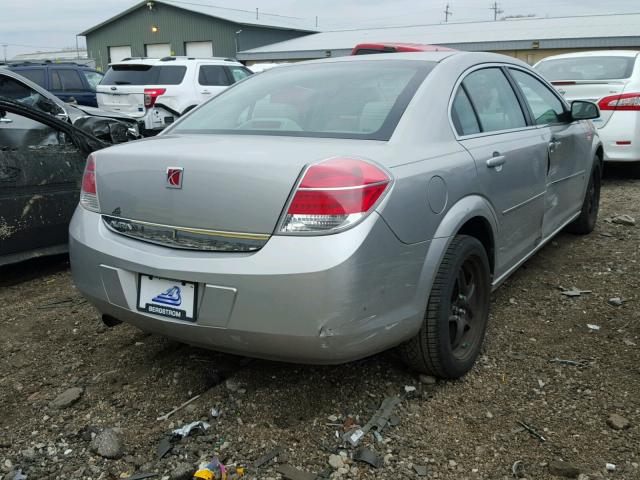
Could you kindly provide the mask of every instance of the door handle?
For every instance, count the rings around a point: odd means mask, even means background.
[[[212,92],[208,90],[202,90],[201,93],[204,94],[211,94]]]
[[[498,168],[499,171],[501,169],[497,167],[501,167],[505,162],[506,161],[505,156],[501,155],[497,154],[499,155],[495,155],[491,158],[486,161],[486,164],[488,168]]]

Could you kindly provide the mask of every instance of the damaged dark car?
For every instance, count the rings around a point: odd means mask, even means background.
[[[57,254],[67,252],[68,225],[79,198],[80,185],[86,159],[89,153],[113,144],[90,134],[67,121],[33,107],[0,98],[0,265],[14,263],[38,256]],[[111,130],[111,126],[96,121],[90,129],[101,129],[110,136],[122,134]]]
[[[28,79],[8,69],[0,67],[0,99],[14,101],[41,111],[72,124],[90,134],[110,144],[122,143],[140,138],[138,124],[136,120],[129,117],[108,112],[92,107],[82,105],[65,103],[54,95]]]

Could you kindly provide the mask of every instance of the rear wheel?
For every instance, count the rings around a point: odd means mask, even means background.
[[[580,214],[577,219],[567,226],[567,231],[577,234],[589,234],[594,230],[597,220],[599,208],[601,184],[601,174],[600,165],[595,165],[592,171]]]
[[[486,251],[481,243],[473,237],[458,234],[453,240],[447,250],[435,278],[429,299],[422,328],[414,338],[400,346],[400,350],[404,361],[413,369],[442,378],[452,379],[461,377],[471,369],[480,352],[488,321],[490,294],[490,269]]]

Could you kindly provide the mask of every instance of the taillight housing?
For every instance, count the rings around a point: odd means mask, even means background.
[[[80,204],[86,209],[95,212],[99,212],[100,210],[97,191],[96,174],[96,159],[94,154],[90,154],[87,159],[83,176],[80,199]]]
[[[600,110],[619,111],[640,111],[640,93],[627,93],[609,96],[608,96],[600,100],[598,103]]]
[[[332,158],[312,165],[307,168],[289,204],[279,229],[280,233],[291,234],[326,234],[344,230],[358,223],[370,213],[388,189],[392,178],[381,168],[367,161],[355,158]]]
[[[155,104],[159,96],[163,95],[167,90],[163,88],[145,88],[144,91],[144,104],[146,108],[152,108]]]

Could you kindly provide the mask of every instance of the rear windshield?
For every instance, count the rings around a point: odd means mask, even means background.
[[[174,133],[212,133],[367,139],[378,140],[388,140],[418,87],[434,66],[435,62],[411,61],[360,61],[311,64],[273,69],[251,77],[222,93],[182,120],[170,131]]]
[[[535,68],[536,71],[551,81],[564,80],[601,80],[626,79],[630,77],[632,73],[635,61],[635,57],[618,56],[589,56],[587,57],[580,57],[545,60],[539,63]]]
[[[186,66],[153,66],[141,64],[124,64],[111,66],[100,83],[102,85],[177,85],[181,83],[186,73]]]

